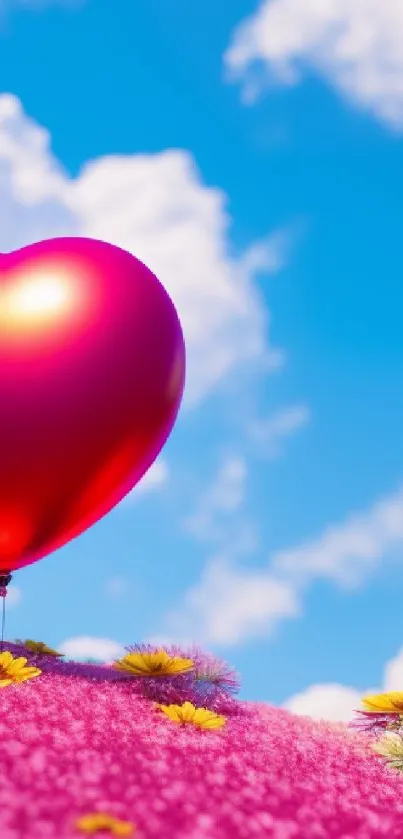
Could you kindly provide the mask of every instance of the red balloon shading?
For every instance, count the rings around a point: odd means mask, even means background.
[[[0,257],[0,571],[18,569],[47,555],[87,529],[116,505],[134,487],[158,455],[174,425],[183,392],[185,369],[185,348],[180,323],[173,304],[156,277],[134,256],[109,244],[86,238],[61,238],[41,242]]]

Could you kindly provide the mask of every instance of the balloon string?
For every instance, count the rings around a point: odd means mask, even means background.
[[[2,572],[0,575],[0,596],[2,600],[2,620],[1,631],[0,652],[2,653],[4,650],[5,622],[6,616],[6,602],[7,588],[12,578],[11,573],[7,572]]]
[[[4,644],[5,626],[6,608],[5,610],[6,602],[6,598],[4,595],[2,598],[2,618],[1,637],[0,652],[3,652]]]

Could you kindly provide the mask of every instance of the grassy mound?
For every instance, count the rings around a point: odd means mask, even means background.
[[[236,677],[222,663],[193,650],[194,671],[143,678],[105,666],[81,665],[7,643],[12,656],[23,656],[42,673],[23,682],[13,682],[0,691],[0,839],[80,839],[84,836],[133,836],[137,839],[351,839],[403,838],[403,776],[388,768],[382,758],[371,752],[366,738],[341,726],[317,723],[268,706],[239,702],[235,699]],[[213,711],[200,717],[188,713],[188,721],[179,723],[169,706],[187,701]],[[169,650],[174,660],[179,651]],[[133,648],[137,656],[144,648]]]

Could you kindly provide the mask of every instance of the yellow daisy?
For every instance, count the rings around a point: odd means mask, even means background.
[[[176,675],[191,671],[194,667],[194,663],[191,659],[176,657],[170,657],[165,650],[161,649],[155,652],[146,652],[130,653],[113,664],[114,668],[123,671],[127,672],[136,677],[146,677],[150,678]]]
[[[15,658],[8,650],[4,652],[0,653],[0,687],[5,687],[10,685],[10,684],[22,682],[40,675],[42,671],[35,667],[26,666],[28,660],[24,657]]]
[[[178,724],[191,724],[199,728],[212,730],[222,728],[226,723],[226,718],[211,711],[205,708],[197,708],[187,700],[184,704],[180,705],[173,704],[169,705],[157,704],[156,707],[162,711],[174,722]]]
[[[60,653],[52,648],[48,646],[43,642],[37,642],[28,638],[27,640],[19,642],[27,649],[31,652],[35,654],[39,654],[52,656],[59,657],[63,657],[63,654]]]
[[[393,691],[387,693],[376,695],[367,696],[361,700],[367,712],[379,714],[399,714],[399,713],[403,714],[403,692],[399,691]]]
[[[131,836],[135,830],[135,826],[128,822],[120,820],[107,814],[99,813],[94,813],[82,817],[75,823],[75,827],[79,830],[90,835],[102,832],[107,833],[119,837],[124,837]]]

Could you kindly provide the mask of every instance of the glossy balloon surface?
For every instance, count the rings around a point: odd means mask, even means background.
[[[13,253],[0,255],[0,570],[14,570],[37,560],[81,533],[109,511],[138,482],[161,450],[175,422],[183,391],[185,367],[185,353],[181,327],[172,302],[155,276],[137,258],[118,248],[92,239],[68,238],[40,242]]]

